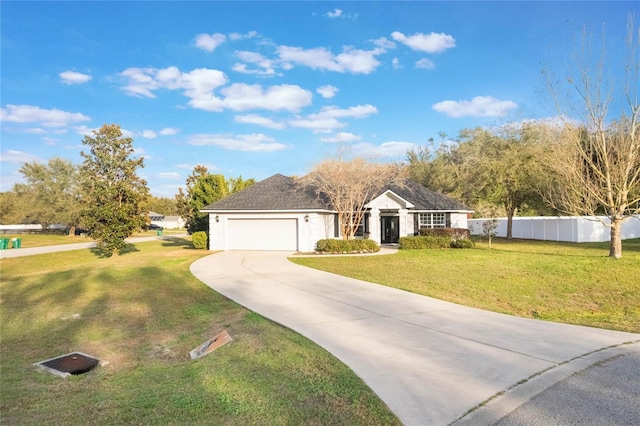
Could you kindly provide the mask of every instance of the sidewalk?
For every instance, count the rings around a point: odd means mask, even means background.
[[[10,249],[0,250],[0,259],[21,257],[41,254],[86,249],[88,249],[96,247],[96,242],[90,241],[92,242],[68,244],[45,246],[29,248]],[[134,244],[140,242],[151,241],[159,239],[168,239],[177,237],[181,237],[184,235],[172,235],[160,237],[157,236],[129,238],[124,241]]]

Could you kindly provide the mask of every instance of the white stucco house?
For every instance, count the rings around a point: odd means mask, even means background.
[[[241,191],[205,207],[199,211],[209,214],[209,250],[261,250],[314,251],[318,240],[330,238],[340,238],[336,212],[328,201],[311,190],[301,189],[291,177],[276,174]],[[366,213],[357,235],[371,239],[381,244],[397,243],[400,237],[417,234],[421,227],[444,227],[467,228],[467,219],[472,210],[447,196],[432,191],[412,181],[408,181],[402,186],[389,185],[365,205]]]
[[[151,211],[147,214],[149,215],[151,225],[161,228],[168,229],[180,229],[184,228],[185,224],[183,219],[179,216],[167,216]]]

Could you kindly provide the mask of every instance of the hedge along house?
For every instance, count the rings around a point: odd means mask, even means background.
[[[312,188],[300,188],[292,178],[277,174],[205,207],[199,211],[209,214],[209,250],[275,250],[313,252],[319,239],[341,238],[336,211],[324,197],[318,196]],[[472,211],[464,205],[441,194],[431,191],[412,181],[408,181],[404,186],[390,185],[366,204],[366,213],[356,235],[357,238],[369,238],[381,244],[397,243],[400,237],[417,234],[420,228],[448,227],[467,228],[467,217]]]

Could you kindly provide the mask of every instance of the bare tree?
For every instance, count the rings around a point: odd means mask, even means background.
[[[604,225],[610,227],[610,257],[619,259],[622,255],[621,230],[622,223],[640,212],[640,139],[638,133],[638,122],[640,118],[640,103],[638,97],[638,83],[640,60],[640,33],[633,16],[629,16],[628,24],[624,67],[617,67],[614,59],[609,63],[606,53],[606,39],[603,34],[602,48],[595,61],[591,53],[591,41],[586,30],[582,34],[582,46],[574,57],[574,72],[563,82],[549,85],[564,122],[564,129],[559,132],[551,145],[547,162],[557,179],[554,186],[548,190],[547,196],[553,207],[570,214],[593,216],[603,215],[609,220],[601,220]],[[578,121],[561,99],[578,99],[579,109],[574,106],[573,112],[578,114]],[[616,76],[609,74],[612,69],[618,71],[624,69],[624,81],[616,80]],[[568,89],[566,98],[559,97],[557,88]]]
[[[337,211],[339,224],[343,239],[352,239],[361,223],[365,213],[365,205],[388,184],[403,185],[406,175],[403,167],[397,164],[369,162],[361,158],[355,158],[350,160],[334,159],[325,160],[316,166],[309,174],[297,179],[298,184],[303,188],[312,188],[320,197],[326,197]]]

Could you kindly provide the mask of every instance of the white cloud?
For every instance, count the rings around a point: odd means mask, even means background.
[[[318,48],[306,49],[298,47],[286,46],[278,46],[278,53],[284,69],[291,69],[295,64],[307,66],[314,69],[333,71],[342,73],[347,72],[355,74],[368,74],[374,71],[380,63],[376,58],[376,56],[386,52],[383,48],[377,48],[369,51],[345,47],[342,53],[335,55],[330,51],[322,47]]]
[[[28,128],[23,130],[25,131],[23,132],[30,134],[43,134],[47,133],[47,131],[41,128]]]
[[[264,127],[276,129],[281,129],[285,127],[284,123],[277,122],[271,119],[255,114],[249,114],[245,115],[238,115],[234,117],[234,121],[239,123],[260,125]]]
[[[74,123],[85,121],[91,121],[90,117],[80,113],[73,113],[55,109],[43,109],[36,106],[26,105],[10,105],[0,109],[0,120],[8,122],[23,123],[38,123],[45,127],[64,127]]]
[[[450,35],[442,33],[435,33],[433,32],[429,34],[417,33],[411,36],[407,36],[400,32],[396,31],[391,34],[393,39],[410,47],[411,49],[428,53],[439,53],[451,48],[455,47],[455,39]]]
[[[352,14],[344,13],[344,11],[336,8],[331,11],[330,11],[323,15],[331,19],[357,19],[358,15],[359,14]]]
[[[34,155],[24,152],[16,150],[9,150],[1,152],[3,153],[0,156],[0,162],[17,163],[33,162],[35,161],[40,162],[44,161],[42,159]]]
[[[402,68],[402,66],[399,62],[399,59],[397,58],[393,58],[392,63],[392,65],[394,69],[398,69]]]
[[[276,75],[274,62],[260,54],[255,52],[245,51],[240,51],[235,54],[242,61],[250,64],[254,64],[259,69],[249,69],[246,64],[240,63],[236,63],[233,67],[234,71],[247,74],[268,75],[266,76]]]
[[[155,175],[155,177],[161,179],[178,180],[182,178],[180,174],[176,172],[160,172]]]
[[[159,134],[164,136],[173,135],[177,134],[179,131],[179,129],[175,128],[163,128],[163,129],[159,131]]]
[[[418,60],[415,64],[416,68],[425,69],[433,69],[435,68],[435,64],[430,60],[426,58],[422,58],[424,59]]]
[[[201,134],[193,135],[189,140],[189,144],[197,146],[204,146],[211,145],[226,149],[247,152],[271,152],[285,149],[286,145],[277,142],[272,138],[260,133],[258,134],[239,135],[223,134]]]
[[[45,145],[54,146],[61,142],[59,139],[52,138],[48,137],[44,137],[43,140],[45,144]]]
[[[157,133],[155,131],[149,130],[144,130],[141,134],[142,137],[145,138],[149,139],[153,139],[157,137]]]
[[[199,34],[196,36],[195,43],[196,47],[207,51],[212,52],[226,40],[226,35],[218,33],[213,34]]]
[[[333,106],[323,107],[319,113],[309,115],[310,118],[323,118],[327,117],[338,118],[363,118],[378,112],[377,108],[369,104],[364,105],[360,105],[343,109]]]
[[[312,93],[295,85],[286,85],[286,84],[274,86],[264,89],[259,85],[250,85],[242,83],[236,83],[221,90],[225,98],[221,100],[224,107],[237,111],[243,111],[253,109],[264,109],[273,111],[282,110],[295,112],[312,103]]]
[[[225,84],[228,82],[227,76],[221,71],[203,68],[195,69],[190,72],[186,73],[181,72],[177,67],[169,67],[164,69],[148,68],[129,68],[118,74],[126,80],[128,84],[121,88],[126,93],[133,96],[155,98],[154,91],[161,89],[177,90],[180,89],[184,90],[184,94],[189,97],[205,96],[211,92],[216,88]]]
[[[368,143],[357,144],[352,147],[353,151],[357,152],[366,157],[405,157],[408,150],[416,148],[416,144],[408,142],[389,141],[378,146]]]
[[[255,37],[259,34],[258,33],[257,31],[251,31],[249,32],[244,34],[236,33],[231,33],[228,35],[230,40],[235,41],[245,39],[250,39]]]
[[[517,104],[511,101],[504,101],[496,99],[490,96],[478,96],[469,101],[465,100],[461,101],[456,101],[448,100],[436,103],[432,107],[433,110],[443,113],[448,116],[454,118],[466,116],[481,117],[503,117],[511,110],[517,108]]]
[[[348,132],[339,132],[331,136],[319,139],[324,142],[350,142],[357,141],[361,140],[361,136]]]
[[[312,129],[315,133],[328,133],[347,126],[347,124],[338,120],[346,118],[364,118],[370,115],[378,112],[377,108],[368,104],[343,109],[333,106],[324,107],[318,113],[310,114],[304,118],[300,117],[290,121],[289,124],[295,127],[299,127]]]
[[[295,85],[280,85],[264,88],[259,85],[250,85],[242,83],[236,83],[220,90],[222,97],[215,95],[214,90],[228,83],[228,78],[223,72],[212,69],[195,69],[187,73],[181,72],[176,66],[163,69],[147,68],[130,68],[119,74],[129,81],[122,89],[129,95],[155,98],[154,91],[161,89],[182,90],[184,95],[190,99],[188,103],[191,107],[204,110],[220,112],[227,108],[236,111],[256,109],[297,111],[312,103],[312,93]]]
[[[330,85],[326,85],[316,88],[316,92],[320,94],[323,98],[330,99],[334,97],[339,91],[339,89],[334,86]]]
[[[320,117],[312,118],[306,117],[308,118],[299,118],[288,121],[290,125],[296,127],[311,129],[316,133],[329,133],[347,126],[347,123],[341,122],[334,118],[322,118]]]
[[[373,43],[380,48],[385,49],[389,49],[396,48],[396,44],[385,37],[380,37],[380,38],[373,40]]]
[[[74,127],[74,131],[75,130],[77,134],[84,136],[93,136],[93,132],[94,130],[98,130],[97,128],[93,128],[93,129],[83,125],[82,126],[78,126]]]
[[[121,128],[122,137],[129,138],[133,138],[137,135],[132,131],[131,131]]]
[[[75,84],[82,84],[87,82],[91,80],[93,76],[73,71],[65,71],[59,74],[61,78],[63,83],[70,85]]]

